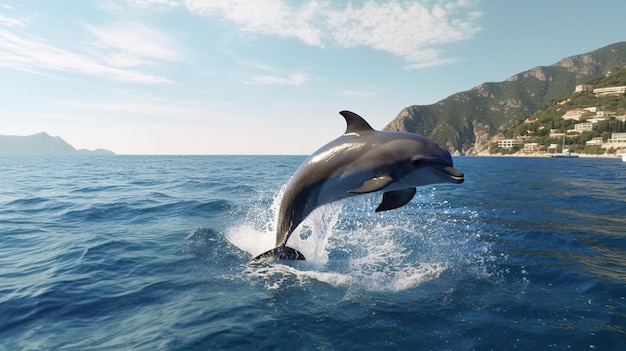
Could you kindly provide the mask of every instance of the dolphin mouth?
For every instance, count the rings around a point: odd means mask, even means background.
[[[451,166],[448,166],[443,168],[443,170],[455,183],[460,184],[464,182],[464,173]]]

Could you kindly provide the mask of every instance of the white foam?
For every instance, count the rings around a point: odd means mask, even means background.
[[[426,282],[437,278],[447,269],[446,265],[435,263],[423,263],[416,267],[406,266],[402,271],[398,272],[392,280],[389,285],[390,290],[395,291],[403,291],[420,285]]]
[[[264,280],[266,288],[270,290],[279,289],[288,279],[293,278],[301,285],[308,283],[311,280],[319,281],[337,287],[344,286],[351,286],[354,282],[354,278],[347,274],[332,272],[324,272],[312,270],[305,270],[284,264],[277,263],[266,265],[254,265],[248,266],[246,273],[257,279]]]
[[[249,253],[254,257],[275,247],[275,234],[273,231],[263,230],[259,230],[255,228],[250,224],[246,223],[231,227],[226,231],[225,236],[229,241],[240,249]]]
[[[328,240],[332,233],[334,227],[342,211],[342,205],[341,202],[320,207],[310,214],[291,236],[288,242],[289,246],[303,253],[307,261],[315,263],[319,265],[325,265],[328,261],[328,249],[327,251]],[[242,224],[228,228],[226,232],[226,238],[237,247],[255,256],[271,249],[275,247],[276,234],[274,231],[276,219],[272,220],[272,224],[266,223],[259,228],[254,226],[255,221],[265,222],[269,218],[275,218],[274,213],[277,207],[273,205],[270,209],[270,212],[265,219],[259,218],[254,218]]]
[[[402,215],[376,215],[364,209],[372,208],[372,198],[351,199],[346,211],[350,213],[350,218],[341,218],[344,202],[335,203],[318,208],[298,227],[289,240],[288,245],[303,253],[308,260],[298,263],[273,262],[266,264],[249,266],[246,272],[251,278],[263,281],[267,289],[277,289],[286,284],[307,284],[314,280],[338,287],[349,287],[371,291],[403,291],[440,277],[442,273],[454,266],[461,256],[467,259],[464,249],[469,243],[451,241],[449,229],[442,229],[432,217],[420,220]],[[254,214],[248,216],[245,223],[231,227],[226,232],[227,239],[236,246],[254,256],[271,249],[275,246],[275,221],[280,195],[275,198],[271,207],[253,209]]]
[[[328,261],[328,242],[333,233],[335,227],[342,212],[343,206],[343,202],[332,203],[319,208],[312,212],[307,218],[295,231],[289,241],[290,246],[302,252],[308,261],[321,265],[326,265]]]
[[[286,186],[283,186],[278,195],[274,197],[272,203],[269,208],[262,206],[256,206],[251,209],[250,213],[247,214],[245,222],[228,228],[225,235],[230,242],[239,248],[249,253],[254,257],[275,247],[276,236],[275,231],[276,219],[281,200]]]

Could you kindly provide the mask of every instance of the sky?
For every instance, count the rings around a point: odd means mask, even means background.
[[[364,117],[375,129],[381,129],[406,106],[430,104],[485,82],[498,82],[533,67],[550,65],[566,57],[585,53],[626,39],[625,21],[626,1],[546,0],[507,1],[485,0],[370,0],[366,1],[282,0],[105,0],[0,1],[0,135],[30,135],[42,132],[61,137],[78,149],[104,148],[119,154],[309,154],[344,132],[346,123],[337,112],[348,109]]]

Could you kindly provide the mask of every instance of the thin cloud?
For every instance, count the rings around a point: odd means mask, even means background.
[[[180,5],[177,1],[169,0],[128,0],[129,4],[132,6],[145,8],[146,7],[157,5],[165,6],[170,7],[176,7]]]
[[[315,1],[310,1],[298,7],[294,7],[281,0],[186,0],[185,5],[190,12],[206,16],[215,16],[224,18],[233,22],[240,26],[241,30],[245,31],[289,37],[294,37],[311,46],[323,46],[321,35],[322,31],[316,24],[321,5]]]
[[[157,84],[173,82],[167,78],[144,73],[138,68],[154,66],[161,61],[171,61],[180,60],[182,51],[176,41],[161,31],[144,25],[138,22],[123,22],[105,26],[95,26],[80,21],[79,31],[74,31],[68,39],[58,43],[49,41],[44,34],[31,35],[30,18],[13,16],[9,17],[0,13],[0,26],[4,26],[6,30],[0,30],[0,66],[12,68],[28,72],[51,76],[50,71],[70,72],[99,77],[118,81]],[[138,5],[166,5],[173,6],[176,1],[158,0],[133,0]],[[10,11],[15,8],[3,6]],[[81,45],[71,45],[79,41]]]
[[[269,75],[257,76],[253,77],[248,80],[244,81],[245,84],[250,84],[273,85],[290,85],[297,86],[302,84],[310,80],[309,76],[305,74],[292,74],[286,77],[282,77]]]
[[[237,0],[185,0],[185,6],[190,11],[204,16],[224,18],[237,24],[241,30],[284,37],[294,37],[311,46],[324,47],[330,45],[348,48],[361,46],[387,52],[403,58],[407,63],[406,68],[412,69],[452,63],[458,59],[443,57],[440,46],[472,38],[480,29],[477,23],[482,14],[472,10],[474,1],[460,0],[445,0],[425,2],[405,1],[366,2],[359,6],[349,3],[341,8],[328,2],[309,1],[302,5],[296,6],[291,5],[284,0],[261,0],[257,1]]]
[[[115,57],[119,60],[122,57],[126,57],[125,61],[134,61],[132,65],[139,65],[143,62],[149,62],[149,60],[174,61],[180,59],[180,52],[175,41],[171,39],[163,32],[139,23],[117,23],[113,25],[98,27],[83,23],[83,26],[94,39],[93,45]]]
[[[28,22],[28,20],[21,18],[17,18],[5,16],[1,14],[0,15],[0,25],[6,26],[9,27],[25,27]]]
[[[347,89],[342,92],[345,95],[362,98],[365,98],[374,96],[378,95],[376,93],[365,91],[351,89]]]
[[[166,78],[150,75],[110,66],[91,57],[59,48],[38,37],[27,35],[18,35],[5,30],[0,30],[0,66],[8,67],[26,71],[32,71],[38,69],[46,69],[73,72],[127,82],[152,83],[173,83]]]
[[[128,97],[121,99],[110,99],[105,101],[99,100],[84,100],[50,99],[49,101],[57,105],[74,110],[84,110],[94,112],[111,112],[115,115],[126,116],[144,117],[150,120],[158,119],[164,121],[171,121],[179,122],[183,121],[192,122],[202,122],[207,120],[208,116],[206,111],[210,109],[209,105],[199,102],[147,97]]]

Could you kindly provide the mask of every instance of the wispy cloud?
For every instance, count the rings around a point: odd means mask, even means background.
[[[51,42],[40,36],[30,35],[27,20],[0,15],[0,24],[9,27],[21,27],[17,29],[8,28],[0,31],[0,66],[9,67],[26,71],[47,74],[42,70],[53,70],[71,72],[125,82],[154,83],[172,83],[171,79],[142,72],[141,68],[155,65],[162,61],[173,61],[181,59],[181,48],[172,38],[165,33],[137,22],[125,22],[102,26],[96,26],[81,22],[78,28],[84,30],[76,32],[75,41],[80,41],[81,45],[67,45],[71,40],[66,41],[64,47]]]
[[[130,0],[128,1],[131,6],[142,7],[147,7],[155,5],[167,6],[170,7],[175,7],[179,6],[179,2],[172,0]]]
[[[181,58],[180,50],[176,42],[163,32],[139,23],[117,23],[113,25],[103,26],[98,27],[83,23],[84,27],[93,38],[91,45],[97,48],[97,53],[101,58],[109,64],[116,67],[134,67],[152,64],[154,60],[161,61],[174,61]]]
[[[309,45],[316,46],[323,46],[321,35],[321,31],[315,24],[317,20],[321,5],[316,1],[310,1],[297,7],[292,6],[281,0],[186,0],[185,4],[188,10],[201,15],[222,17],[239,25],[242,30],[285,37],[295,37]]]
[[[183,121],[192,122],[201,122],[206,121],[209,117],[207,111],[211,109],[206,103],[191,101],[179,100],[146,96],[133,96],[129,97],[92,100],[50,99],[49,101],[66,109],[75,110],[84,110],[90,113],[107,112],[124,117],[131,116],[135,118],[146,118],[152,120],[179,122]]]
[[[474,20],[480,16],[477,12],[464,12],[467,1],[431,3],[430,8],[428,5],[415,2],[395,2],[381,3],[367,2],[360,8],[355,8],[349,5],[341,11],[332,12],[329,17],[329,27],[333,28],[332,35],[335,41],[340,45],[344,47],[366,46],[377,50],[386,51],[403,58],[409,63],[408,68],[420,68],[450,63],[456,59],[441,57],[440,45],[470,39],[479,29]]]
[[[440,0],[424,2],[402,1],[364,2],[360,6],[349,3],[340,7],[329,2],[319,2],[314,0],[295,6],[284,0],[261,0],[257,1],[237,0],[185,0],[185,5],[189,11],[206,16],[224,18],[237,24],[241,30],[285,37],[294,37],[309,45],[321,47],[332,45],[348,48],[362,46],[391,53],[408,61],[407,68],[420,68],[451,63],[457,59],[443,57],[440,47],[443,45],[472,38],[481,29],[477,23],[482,13],[473,10],[474,0]]]
[[[9,67],[26,71],[32,71],[38,69],[59,70],[95,76],[121,81],[147,83],[172,83],[167,78],[150,75],[135,71],[118,68],[100,61],[96,58],[80,53],[72,52],[55,46],[38,37],[22,34],[16,34],[0,29],[0,66]]]
[[[21,18],[11,17],[0,14],[0,25],[1,25],[9,27],[25,27],[28,20],[23,18]]]
[[[364,98],[375,96],[378,94],[372,92],[359,90],[349,89],[347,89],[342,91],[343,94],[346,95],[355,97]]]
[[[277,85],[291,85],[295,86],[300,85],[310,80],[309,76],[305,74],[293,74],[284,77],[278,76],[269,75],[255,76],[243,82],[246,84]]]

